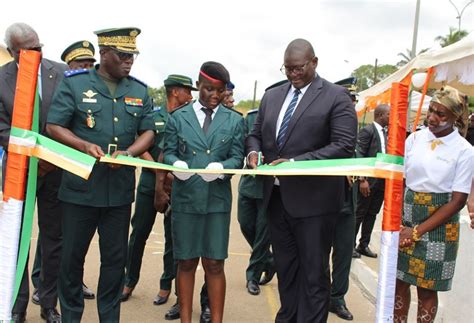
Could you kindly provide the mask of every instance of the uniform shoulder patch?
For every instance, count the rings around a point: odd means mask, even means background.
[[[129,75],[128,78],[137,82],[142,85],[146,87],[148,87],[147,84],[142,81],[138,79],[133,76]]]
[[[253,109],[251,110],[250,110],[246,113],[248,114],[257,113],[258,111],[258,109]]]
[[[223,105],[220,106],[223,107],[226,109],[236,113],[242,116],[244,115],[240,112],[232,108],[227,107]]]
[[[77,69],[75,70],[68,70],[64,72],[64,77],[71,77],[76,75],[85,74],[89,73],[89,69]]]

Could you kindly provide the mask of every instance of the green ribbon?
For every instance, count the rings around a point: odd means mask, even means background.
[[[33,218],[36,198],[37,179],[38,159],[30,156],[29,161],[29,166],[25,200],[19,249],[13,296],[13,305],[15,303],[19,290],[26,264],[28,257],[30,243],[31,239]],[[39,96],[37,91],[35,96],[32,126],[32,132],[39,132]]]

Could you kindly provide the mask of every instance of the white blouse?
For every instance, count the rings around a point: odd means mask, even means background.
[[[470,193],[472,179],[474,166],[474,151],[472,146],[456,130],[446,136],[437,138],[427,128],[413,133],[406,139],[405,146],[405,175],[407,187],[416,192],[449,193],[454,191],[465,193]]]

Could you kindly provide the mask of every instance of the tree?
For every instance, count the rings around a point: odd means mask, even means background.
[[[396,55],[399,56],[402,58],[396,65],[398,67],[400,67],[407,64],[412,58],[412,53],[410,49],[407,49],[406,48],[405,53],[401,52]],[[429,50],[429,48],[425,48],[421,50],[414,56],[415,57]]]
[[[390,64],[378,65],[376,72],[376,80],[374,80],[375,70],[375,66],[371,64],[367,64],[359,67],[350,74],[358,79],[357,83],[358,91],[362,91],[370,87],[371,87],[379,81],[387,77],[397,70],[396,66]]]
[[[440,43],[441,47],[445,47],[454,43],[460,40],[468,35],[468,32],[465,30],[457,30],[457,29],[453,27],[449,27],[449,32],[448,34],[444,36],[440,35],[435,38],[435,41],[437,41]]]
[[[148,87],[148,94],[153,101],[153,106],[163,106],[166,104],[167,100],[166,95],[166,91],[164,86],[159,87],[161,88],[156,88]]]

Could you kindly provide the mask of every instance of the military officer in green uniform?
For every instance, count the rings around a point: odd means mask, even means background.
[[[74,43],[67,47],[62,54],[61,58],[68,66],[70,70],[73,70],[93,67],[96,60],[94,59],[95,52],[95,48],[89,41],[83,40]],[[32,297],[32,302],[37,305],[40,305],[40,299],[38,290],[41,267],[41,260],[40,235],[38,234],[37,246],[35,256],[33,268],[31,274],[32,283],[35,288]],[[94,292],[83,283],[83,294],[85,299],[94,299],[95,297]]]
[[[344,193],[345,195],[343,207],[337,219],[333,237],[331,260],[332,264],[330,302],[329,311],[335,314],[340,318],[346,320],[354,320],[353,315],[347,307],[345,300],[345,296],[349,288],[349,279],[353,250],[356,218],[355,220],[355,202],[358,192],[353,190],[353,182],[352,177],[347,177]],[[352,100],[355,105],[355,98],[354,92],[356,89],[355,84],[357,79],[353,77],[334,83],[345,87],[350,91]]]
[[[210,304],[211,318],[212,323],[221,323],[223,319],[225,288],[224,260],[228,257],[229,227],[232,197],[230,177],[219,173],[223,168],[241,168],[244,155],[244,123],[241,114],[221,105],[229,78],[229,73],[222,64],[215,62],[206,62],[201,67],[197,84],[199,91],[199,99],[173,112],[166,127],[164,141],[164,162],[182,168],[205,168],[214,170],[216,174],[197,174],[181,172],[174,172],[174,177],[171,200],[172,211],[172,229],[174,257],[178,260],[178,270],[177,279],[181,322],[191,322],[192,303],[196,268],[201,258],[206,278]]]
[[[68,65],[71,70],[84,69],[88,69],[93,67],[95,62],[96,61],[94,57],[95,53],[95,49],[93,44],[86,40],[82,40],[74,43],[67,47],[61,55],[61,59]]]
[[[266,213],[263,204],[263,183],[259,176],[242,175],[239,184],[238,209],[238,219],[242,233],[252,249],[248,266],[246,271],[247,289],[250,294],[257,295],[260,293],[259,282],[264,271],[271,271],[274,276],[275,271],[273,268],[273,258],[270,249],[270,245],[269,234],[267,228],[267,222]],[[245,133],[249,134],[253,127],[257,115],[258,109],[255,109],[248,112],[245,121]]]
[[[119,155],[138,156],[145,152],[153,142],[155,128],[151,112],[152,104],[147,92],[147,86],[129,75],[137,53],[136,38],[141,31],[137,28],[121,28],[97,31],[100,56],[100,64],[95,69],[68,71],[65,78],[59,86],[54,97],[48,117],[47,131],[52,138],[99,159],[109,150],[113,158]],[[80,322],[85,305],[82,296],[82,284],[84,260],[92,238],[96,230],[98,231],[101,260],[97,300],[99,318],[100,322],[120,322],[120,298],[123,286],[131,206],[134,199],[135,179],[135,169],[131,167],[101,163],[96,163],[88,180],[64,171],[58,197],[62,201],[63,213],[63,248],[58,289],[63,322]]]
[[[126,270],[125,286],[122,293],[122,301],[127,301],[139,280],[140,272],[145,245],[154,224],[157,211],[154,205],[156,170],[143,168],[138,185],[135,207],[135,213],[131,220],[132,227],[132,231],[129,242]],[[163,139],[165,126],[170,113],[182,105],[191,101],[192,97],[191,90],[198,90],[193,87],[193,83],[191,78],[182,75],[172,74],[163,82],[166,90],[167,102],[165,107],[155,107],[153,110],[153,115],[155,127],[155,144],[145,153],[140,158],[153,161],[158,161],[158,157],[161,151],[159,146]],[[154,301],[154,305],[160,305],[166,303],[170,294],[172,282],[176,275],[176,267],[172,251],[171,226],[171,218],[165,215],[163,221],[165,237],[165,248],[163,256],[163,273],[160,280],[160,290]],[[162,210],[157,210],[165,213],[166,209],[166,204]]]

